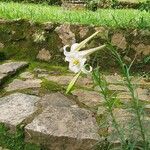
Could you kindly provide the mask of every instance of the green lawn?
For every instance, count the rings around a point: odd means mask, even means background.
[[[9,3],[4,2],[0,2],[0,18],[9,19],[14,19],[23,18],[38,22],[48,22],[67,23],[76,24],[74,23],[81,24],[86,24],[102,26],[124,27],[137,28],[135,27],[142,28],[150,28],[150,13],[143,11],[128,9],[117,10],[111,9],[100,9],[95,12],[82,10],[82,11],[75,11],[64,10],[64,9],[60,7],[44,5],[36,4],[23,4],[11,2]]]
[[[126,2],[133,3],[146,2],[146,0],[117,0],[120,2]]]

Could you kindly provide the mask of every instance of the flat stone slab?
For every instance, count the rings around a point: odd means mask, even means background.
[[[45,77],[47,80],[55,82],[62,85],[68,85],[72,79],[73,79],[74,75],[64,75],[60,76],[47,76]],[[94,85],[92,85],[93,83],[91,79],[92,78],[79,77],[79,78],[76,83],[77,86],[85,87],[90,88]],[[41,75],[40,76],[41,78]]]
[[[110,84],[122,84],[123,82],[123,78],[119,75],[106,75],[105,77],[106,81]]]
[[[26,62],[8,62],[10,63],[5,63],[1,65],[0,66],[0,83],[1,85],[3,81],[9,76],[15,74],[18,70],[23,68],[27,66],[29,64]]]
[[[108,85],[108,88],[109,90],[114,92],[115,91],[125,91],[125,92],[129,91],[127,87],[125,85],[123,86],[124,85],[115,84],[112,84]],[[94,90],[97,91],[101,91],[101,88],[99,86],[95,86]]]
[[[134,128],[136,127],[133,128],[133,115],[135,115],[131,113],[131,109],[130,111],[125,109],[123,109],[115,108],[113,111],[113,115],[114,115],[116,120],[119,125],[119,126],[122,130],[120,131],[124,133],[125,140],[126,138],[127,140],[132,131],[136,131],[135,130]],[[112,123],[112,121],[111,116],[109,119],[108,117],[109,122],[108,133],[109,133],[108,140],[109,141],[116,143],[117,143],[117,140],[119,143],[119,139],[118,134]],[[132,129],[131,127],[132,124]]]
[[[110,91],[129,91],[129,89],[124,85],[125,86],[121,85],[109,85],[108,88]]]
[[[24,79],[33,79],[34,78],[34,74],[30,72],[24,72],[20,74],[20,77]]]
[[[134,91],[137,91],[135,93],[139,99],[139,100],[147,102],[150,102],[150,90],[141,88],[138,88]],[[117,96],[119,99],[124,100],[131,100],[132,99],[131,94],[132,93],[126,92],[120,92],[122,93],[118,93]]]
[[[98,127],[95,118],[92,117],[92,113],[90,111],[83,109],[79,108],[63,107],[50,106],[45,110],[38,116],[29,124],[25,127],[26,137],[26,141],[40,144],[44,145],[47,149],[58,150],[62,149],[62,148],[66,150],[92,150],[92,148],[100,139],[99,135],[98,134]]]
[[[5,74],[12,74],[19,70],[20,69],[28,65],[28,63],[26,62],[8,62],[10,63],[5,63],[1,65],[0,66],[0,73]]]
[[[43,96],[40,102],[41,105],[45,108],[49,106],[53,106],[64,107],[78,107],[75,101],[71,100],[59,92],[55,92],[57,93],[46,94],[48,95]]]
[[[139,126],[137,121],[137,117],[135,112],[133,110],[129,109],[130,110],[126,109],[116,108],[113,110],[113,114],[121,130],[122,134],[123,134],[125,139],[127,139],[138,138],[136,139],[140,141],[142,140],[140,134],[141,136],[141,134],[138,128]],[[109,120],[108,134],[109,132],[108,141],[114,142],[112,143],[117,143],[117,140],[119,143],[119,138],[118,134],[116,130],[112,124],[112,121],[110,121],[111,117]],[[150,132],[150,118],[145,115],[144,116],[142,119],[142,121],[145,131],[147,132],[146,135],[149,136]]]
[[[146,79],[142,77],[141,78],[139,77],[133,77],[132,79],[132,83],[138,86],[145,88],[146,87],[150,88],[150,80]]]
[[[14,80],[12,81],[14,82],[12,82],[4,89],[8,92],[16,90],[20,90],[32,88],[40,88],[41,86],[42,80],[38,79],[31,79],[27,80],[23,81],[25,80],[16,79]]]
[[[94,107],[99,105],[103,103],[104,103],[105,100],[104,99],[100,93],[93,91],[84,90],[80,89],[78,89],[73,91],[72,90],[72,94],[76,96],[77,96],[77,97],[79,101],[80,102],[90,107]]]
[[[11,127],[15,127],[35,112],[37,111],[37,107],[35,105],[39,100],[40,98],[36,96],[33,96],[25,94],[19,93],[14,93],[16,94],[11,94],[11,95],[0,98],[0,122],[10,126]]]

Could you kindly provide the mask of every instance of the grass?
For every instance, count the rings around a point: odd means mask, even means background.
[[[146,0],[117,0],[120,2],[126,2],[133,3],[146,2]]]
[[[82,24],[113,27],[120,27],[141,28],[150,28],[150,13],[148,12],[136,10],[128,9],[116,10],[118,9],[100,9],[95,12],[90,11],[86,10],[82,10],[78,11],[74,10],[70,11],[71,10],[66,10],[61,7],[52,6],[37,4],[28,4],[9,2],[11,3],[1,2],[0,3],[0,18],[7,19],[20,19],[18,18],[28,19],[35,22],[48,22],[61,23]]]
[[[43,90],[40,92],[45,93],[49,92],[47,93],[51,92],[55,92],[60,91],[58,92],[63,91],[64,91],[64,87],[52,81],[49,81],[45,79],[43,79],[41,90]]]
[[[68,68],[65,66],[52,65],[48,63],[44,62],[30,61],[29,70],[29,71],[33,72],[31,71],[34,71],[35,68],[38,68],[46,70],[47,72],[51,72],[52,75],[54,72],[60,74],[64,73],[62,74],[64,74],[68,73]]]
[[[33,144],[25,143],[24,140],[24,129],[18,126],[16,130],[16,133],[9,133],[9,130],[4,124],[0,123],[0,146],[13,150],[40,150],[40,147]]]

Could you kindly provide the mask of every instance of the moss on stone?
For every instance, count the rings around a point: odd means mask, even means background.
[[[19,126],[16,128],[16,132],[15,133],[11,133],[9,132],[9,128],[8,128],[2,123],[0,123],[0,145],[3,147],[7,148],[11,150],[32,150],[30,149],[35,150],[40,150],[40,147],[36,145],[32,144],[25,143],[24,140],[24,128]]]
[[[52,72],[53,71],[59,74],[64,74],[68,73],[68,70],[66,66],[65,67],[60,65],[58,66],[59,65],[54,65],[46,62],[32,61],[30,62],[29,71],[33,72],[31,71],[35,71],[33,70],[37,68],[44,69],[49,72]]]
[[[43,93],[47,92],[51,92],[56,91],[54,92],[59,91],[64,91],[64,88],[60,85],[54,82],[46,80],[47,79],[43,79],[42,85],[41,88],[42,92],[45,92]]]

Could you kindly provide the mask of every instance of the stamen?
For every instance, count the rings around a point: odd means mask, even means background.
[[[74,65],[78,65],[80,63],[78,59],[74,59],[73,62]]]

